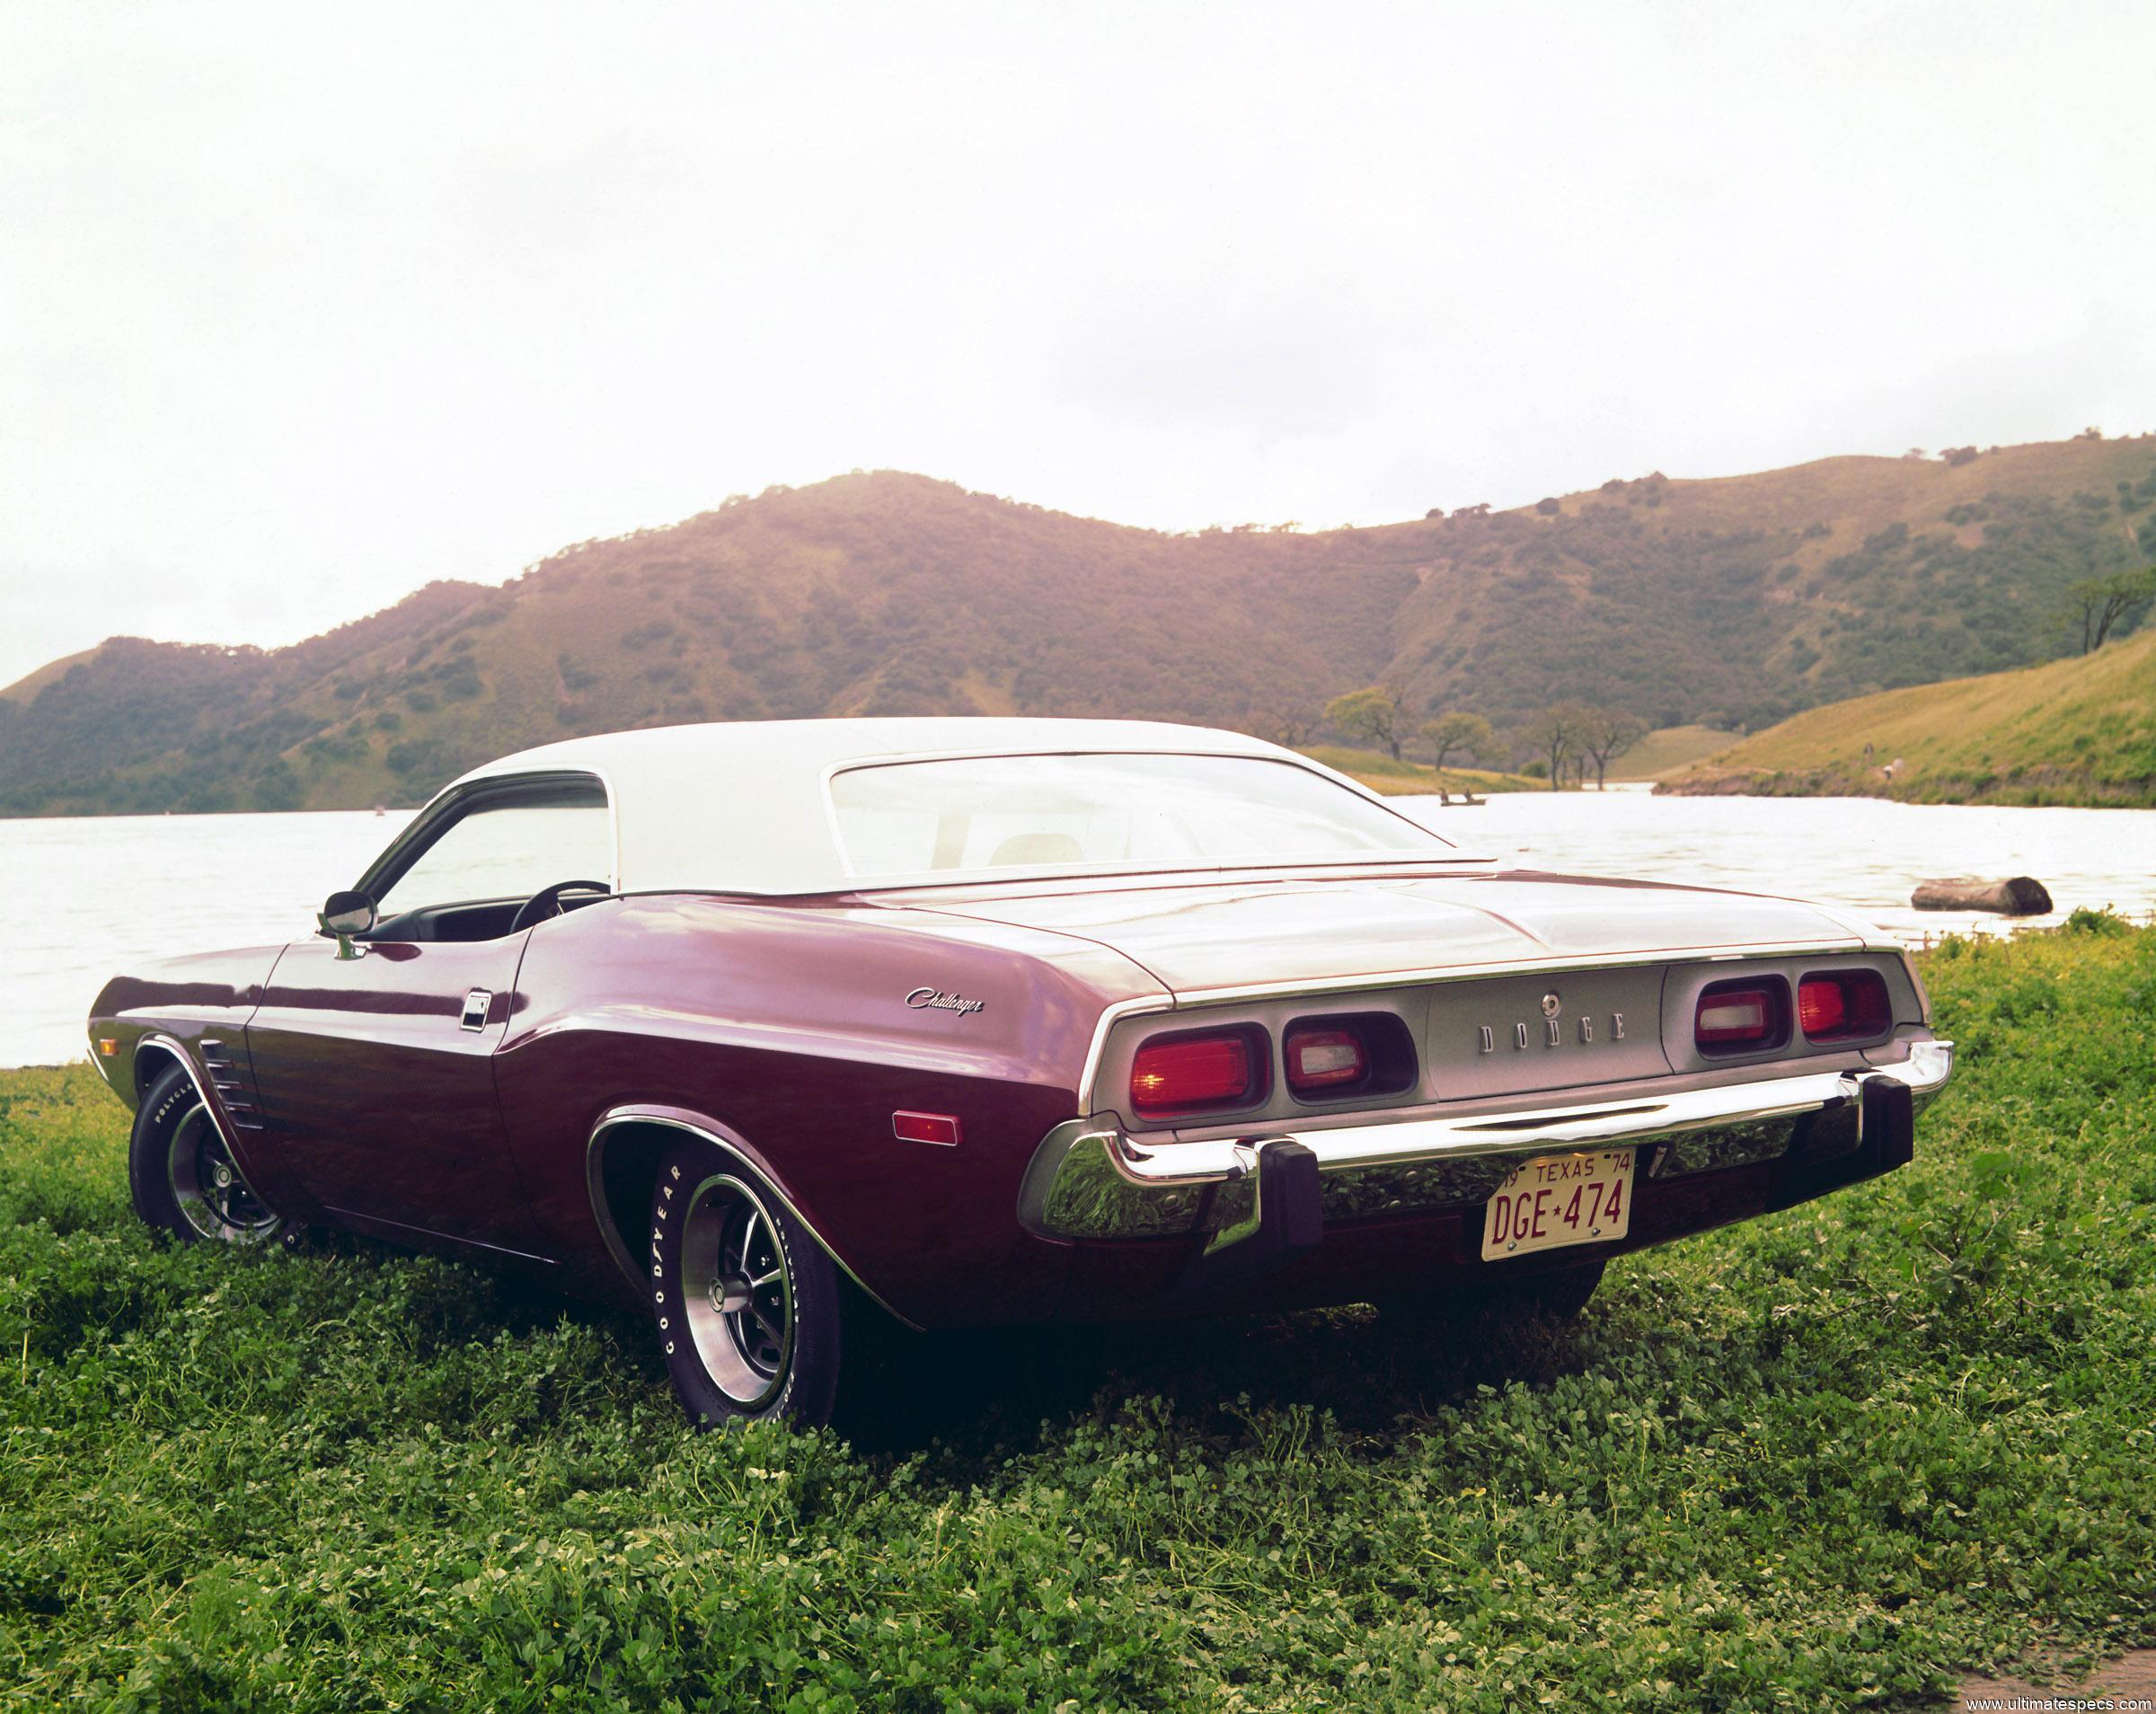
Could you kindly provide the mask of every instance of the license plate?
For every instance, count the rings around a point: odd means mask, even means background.
[[[1481,1254],[1484,1260],[1495,1260],[1541,1250],[1622,1238],[1629,1232],[1636,1149],[1544,1154],[1523,1161],[1498,1188],[1487,1206]]]

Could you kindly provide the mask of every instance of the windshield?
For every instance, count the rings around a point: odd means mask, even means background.
[[[1206,867],[1403,853],[1433,854],[1452,849],[1426,829],[1306,768],[1265,758],[1182,755],[1098,754],[1018,755],[864,765],[835,774],[829,788],[843,856],[852,875],[879,876],[1072,865]]]

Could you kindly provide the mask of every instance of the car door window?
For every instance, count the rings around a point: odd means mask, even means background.
[[[611,882],[614,861],[611,818],[603,788],[593,782],[482,800],[451,824],[411,862],[377,899],[378,912],[385,918],[414,911],[478,901],[526,898],[549,885],[571,879]]]

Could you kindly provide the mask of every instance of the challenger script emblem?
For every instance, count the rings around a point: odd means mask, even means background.
[[[948,994],[934,987],[923,986],[912,991],[906,996],[905,1003],[909,1008],[942,1010],[963,1015],[981,1012],[985,1008],[985,1001],[966,999],[956,994]]]

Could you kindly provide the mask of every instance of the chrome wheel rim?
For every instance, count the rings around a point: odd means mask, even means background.
[[[178,1208],[192,1228],[204,1239],[235,1243],[253,1243],[274,1235],[284,1223],[253,1194],[241,1174],[205,1104],[199,1100],[182,1112],[169,1130],[166,1154],[167,1181]]]
[[[680,1229],[680,1270],[686,1329],[706,1374],[731,1403],[753,1410],[778,1392],[791,1360],[794,1330],[791,1280],[783,1246],[772,1211],[753,1186],[723,1173],[702,1180],[690,1197]]]

